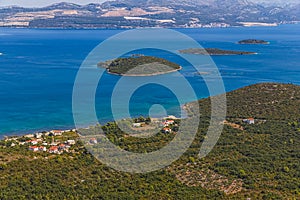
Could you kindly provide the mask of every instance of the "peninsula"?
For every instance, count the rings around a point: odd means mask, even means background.
[[[191,48],[187,49],[180,50],[178,51],[182,54],[188,54],[205,55],[247,55],[258,54],[255,52],[240,51],[230,50],[226,50],[215,48]]]
[[[247,40],[242,40],[237,43],[239,44],[271,44],[267,41],[254,39],[245,39]]]
[[[177,71],[181,69],[181,68],[182,67],[177,64],[161,58],[150,56],[142,56],[138,55],[140,56],[133,56],[126,58],[118,58],[113,60],[109,60],[104,62],[100,62],[98,63],[98,67],[106,68],[107,72],[111,74],[126,76],[150,76],[164,74]]]

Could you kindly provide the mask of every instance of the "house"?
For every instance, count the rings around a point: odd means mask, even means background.
[[[169,125],[174,124],[174,120],[166,120],[166,121]]]
[[[46,147],[42,146],[38,147],[39,146],[31,146],[30,145],[29,150],[34,152],[41,151],[46,151],[47,150]]]
[[[97,144],[98,143],[96,138],[91,138],[90,141],[91,144]]]
[[[30,140],[32,141],[28,141],[33,145],[39,144],[38,143],[38,141],[36,140]]]
[[[253,118],[247,118],[249,119],[244,119],[243,122],[250,124],[255,124],[255,119]]]
[[[39,151],[39,148],[36,146],[31,146],[30,145],[29,150],[35,152]]]
[[[166,120],[162,123],[164,127],[166,127],[170,125],[174,124],[174,120]]]
[[[53,130],[49,132],[51,133],[55,136],[61,136],[64,131],[60,130]]]
[[[64,144],[60,144],[58,147],[59,150],[62,151],[66,149],[66,145]]]
[[[39,152],[40,151],[44,151],[44,153],[47,149],[45,148],[47,147],[42,146],[38,147]]]
[[[75,145],[76,143],[76,141],[74,140],[67,140],[67,144],[70,145]]]
[[[137,128],[141,127],[143,125],[140,123],[134,123],[133,122],[132,127]]]
[[[163,130],[163,132],[167,134],[167,133],[171,133],[173,131],[169,128],[165,127]]]
[[[57,146],[51,146],[49,149],[49,153],[58,153],[59,151]]]
[[[43,134],[44,133],[35,133],[35,138],[39,139],[42,138]]]
[[[48,132],[45,132],[44,135],[46,136],[48,136],[52,133]]]

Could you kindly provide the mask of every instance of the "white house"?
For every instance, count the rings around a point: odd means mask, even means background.
[[[164,133],[171,133],[173,131],[169,128],[166,128],[166,126],[163,130]]]
[[[174,124],[174,120],[167,120],[165,121],[169,124]]]
[[[44,133],[35,133],[35,137],[39,139],[42,138],[43,134]]]
[[[57,146],[53,146],[49,148],[49,153],[58,153],[59,151],[58,152],[58,147]]]
[[[50,132],[45,132],[44,134],[45,136],[49,136],[50,134]]]
[[[58,147],[58,149],[62,151],[66,149],[66,145],[64,144],[60,144]]]
[[[166,120],[163,122],[163,126],[166,127],[175,123],[174,120]]]
[[[35,146],[30,146],[29,149],[30,151],[34,151],[35,152],[39,151],[39,147]]]
[[[74,140],[67,140],[67,144],[70,145],[75,145],[76,143],[76,141]]]
[[[31,140],[31,144],[34,145],[38,144],[38,141],[36,140]]]
[[[140,123],[134,123],[131,125],[135,128],[141,127],[143,125]]]
[[[44,152],[48,150],[45,148],[47,147],[41,146],[37,149],[39,149],[39,151],[44,151]]]
[[[55,136],[61,136],[64,131],[60,130],[53,130],[49,132],[51,133]]]
[[[98,143],[96,138],[91,138],[90,141],[91,144],[97,144]]]
[[[255,124],[255,119],[253,118],[249,118],[247,119],[243,119],[243,122],[250,124]]]

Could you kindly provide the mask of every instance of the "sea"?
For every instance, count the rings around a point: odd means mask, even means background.
[[[103,41],[119,33],[126,31],[121,29],[73,30],[40,29],[0,28],[0,137],[54,129],[65,129],[74,128],[74,121],[72,107],[73,87],[79,68],[92,50]],[[268,82],[291,83],[300,85],[300,23],[291,25],[282,25],[275,27],[242,27],[187,29],[173,29],[194,39],[203,47],[257,52],[256,55],[212,56],[213,61],[217,67],[224,83],[225,91],[230,91],[256,83]],[[179,101],[172,91],[166,87],[155,84],[150,84],[139,87],[132,95],[128,107],[131,116],[135,117],[149,114],[149,109],[153,108],[153,105],[165,115],[178,115],[181,110]],[[95,95],[95,109],[99,123],[103,124],[116,118],[111,112],[111,95],[115,85],[120,78],[119,76],[108,74],[104,72],[101,85],[97,87],[97,91]],[[209,72],[203,71],[201,75],[194,73],[189,63],[163,52],[148,49],[138,53],[143,53],[169,59],[173,62],[179,63],[183,68],[181,72],[187,79],[199,99],[209,97],[209,93],[203,78]],[[237,41],[250,38],[270,41],[269,45],[239,45]],[[172,77],[172,73],[158,76],[158,78],[165,79]],[[141,78],[127,77],[133,83]],[[191,101],[187,95],[184,101]],[[86,120],[86,127],[92,123]],[[99,73],[103,72],[99,68]]]

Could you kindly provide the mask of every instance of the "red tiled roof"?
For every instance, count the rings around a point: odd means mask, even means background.
[[[49,150],[58,150],[58,147],[56,146],[52,146],[52,148],[51,146]]]

